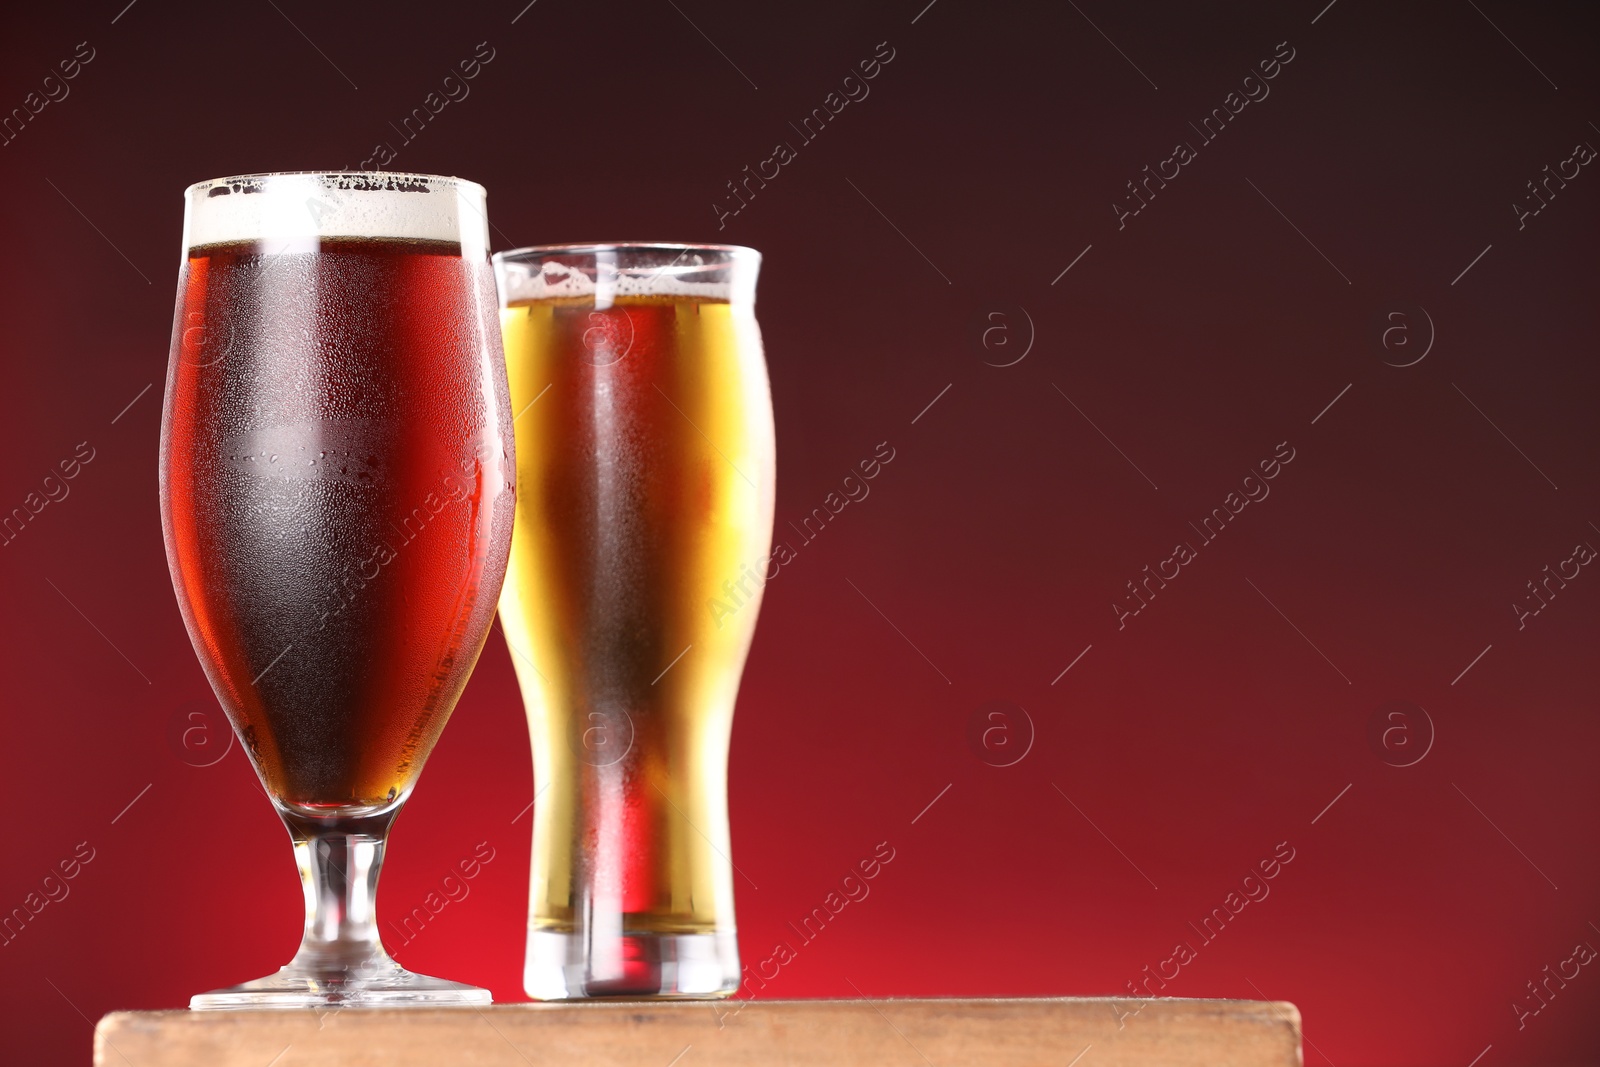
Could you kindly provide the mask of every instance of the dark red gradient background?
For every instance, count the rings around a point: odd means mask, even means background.
[[[266,973],[291,954],[302,918],[288,842],[237,748],[209,768],[180,760],[171,723],[209,693],[176,610],[160,541],[155,458],[185,184],[234,172],[355,166],[388,140],[396,169],[462,174],[488,186],[496,246],[600,239],[726,240],[765,252],[759,299],[779,428],[779,536],[886,440],[896,458],[771,584],[742,692],[730,768],[742,946],[753,963],[786,938],[799,952],[761,996],[1119,994],[1187,939],[1199,952],[1163,993],[1292,1000],[1304,1011],[1308,1064],[1578,1064],[1600,1060],[1600,967],[1588,966],[1517,1026],[1530,982],[1600,936],[1597,680],[1600,574],[1587,567],[1519,631],[1512,603],[1581,541],[1599,547],[1595,238],[1600,175],[1588,166],[1519,231],[1512,204],[1580,142],[1599,145],[1594,10],[1579,4],[1077,4],[637,4],[243,5],[109,1],[6,13],[0,110],[15,108],[83,40],[96,57],[0,154],[0,304],[4,321],[0,509],[8,513],[84,440],[96,457],[0,554],[6,725],[1,911],[17,907],[81,841],[95,850],[70,887],[0,950],[0,1061],[86,1063],[93,1020],[110,1009],[180,1007],[192,993]],[[509,656],[497,632],[393,840],[383,913],[409,911],[483,841],[495,852],[470,889],[397,954],[407,965],[520,996],[532,777]],[[1285,440],[1296,453],[1271,486],[1120,632],[1111,604]],[[1122,230],[1111,204],[1285,40],[1296,58]],[[870,894],[803,947],[788,927],[884,840],[897,851]],[[973,712],[993,699],[1025,707],[1037,734],[1021,763],[993,768],[968,747]],[[1368,740],[1369,719],[1390,700],[1425,707],[1436,732],[1425,759],[1394,768]],[[1190,929],[1283,841],[1295,858],[1212,944]],[[810,145],[790,129],[885,40],[895,57]],[[485,40],[495,58],[409,145],[391,128]],[[782,139],[799,154],[721,230],[712,204]],[[1397,320],[1415,343],[1385,350],[1380,331]]]

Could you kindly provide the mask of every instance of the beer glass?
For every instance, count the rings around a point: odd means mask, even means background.
[[[753,304],[760,254],[746,247],[678,245],[585,245],[526,248],[494,256],[517,437],[519,495],[511,561],[499,608],[529,717],[537,789],[525,989],[534,998],[727,995],[739,981],[726,792],[727,753],[735,698],[768,573],[774,502],[774,436],[769,386]]]
[[[455,705],[487,637],[504,574],[514,516],[513,441],[481,186],[458,179],[406,174],[256,174],[204,182],[187,189],[184,244],[161,436],[161,506],[166,549],[179,607],[200,660],[293,844],[307,901],[303,943],[289,964],[268,978],[193,997],[193,1008],[489,1003],[488,991],[410,973],[387,957],[373,910],[387,834]]]

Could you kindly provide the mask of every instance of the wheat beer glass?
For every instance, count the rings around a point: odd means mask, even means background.
[[[289,964],[270,977],[192,998],[192,1008],[486,1004],[488,991],[407,972],[384,953],[373,908],[387,834],[460,695],[489,631],[504,574],[514,516],[513,440],[481,186],[425,174],[257,174],[196,184],[186,194],[184,245],[161,437],[161,505],[167,555],[179,606],[201,664],[292,839],[307,902],[303,943]]]
[[[746,247],[670,245],[584,245],[522,249],[494,256],[518,444],[518,504],[510,568],[499,608],[529,717],[537,789],[525,987],[533,998],[727,995],[739,982],[726,791],[727,754],[735,699],[768,571],[773,514],[774,434],[768,381],[753,304],[760,254]]]

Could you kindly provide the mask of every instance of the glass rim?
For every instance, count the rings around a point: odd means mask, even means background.
[[[509,261],[529,259],[561,254],[661,252],[709,252],[727,255],[729,262],[739,262],[751,259],[760,260],[763,255],[754,247],[730,244],[682,242],[583,242],[523,246],[493,253],[491,258],[497,262],[503,259]]]
[[[182,191],[185,198],[192,196],[197,190],[205,189],[225,183],[295,177],[332,178],[350,177],[354,178],[416,180],[474,189],[486,199],[487,191],[483,185],[475,181],[455,176],[416,172],[347,170],[291,170],[285,171],[241,173],[203,180],[191,184]],[[376,189],[367,191],[385,191]]]

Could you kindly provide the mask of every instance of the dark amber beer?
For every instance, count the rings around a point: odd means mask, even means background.
[[[519,461],[518,515],[501,611],[531,726],[537,791],[526,989],[544,999],[606,995],[716,995],[737,989],[738,975],[726,793],[727,751],[735,697],[759,608],[772,529],[774,445],[769,387],[752,303],[758,255],[749,249],[635,246],[525,250],[496,256]]]
[[[288,174],[225,179],[191,187],[161,439],[162,516],[175,592],[200,661],[294,841],[309,904],[305,939],[296,958],[275,976],[194,998],[194,1007],[288,1007],[327,1004],[488,1003],[486,991],[407,973],[383,953],[372,908],[385,835],[457,702],[491,627],[515,518],[513,439],[480,187],[453,179],[416,175]]]
[[[491,621],[510,524],[508,437],[485,366],[482,336],[456,330],[459,321],[479,327],[490,280],[486,264],[466,264],[453,243],[356,238],[270,254],[249,243],[190,249],[179,315],[184,324],[175,358],[166,470],[174,562],[202,655],[272,796],[306,813],[368,812],[406,795],[464,686]]]

